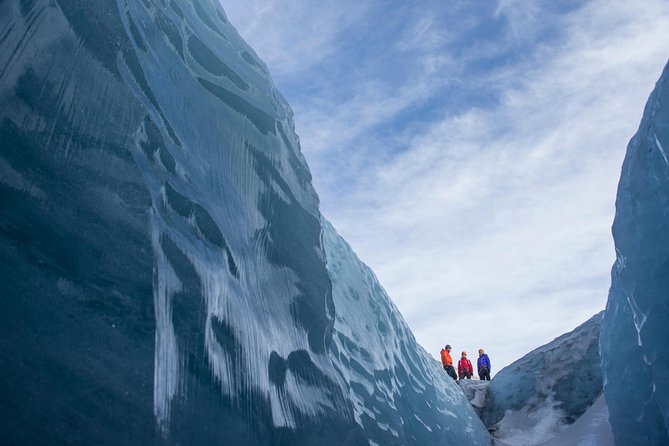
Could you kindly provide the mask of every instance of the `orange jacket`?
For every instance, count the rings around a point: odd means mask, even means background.
[[[445,366],[452,366],[452,359],[450,354],[447,349],[443,349],[441,350],[441,354],[442,364]]]

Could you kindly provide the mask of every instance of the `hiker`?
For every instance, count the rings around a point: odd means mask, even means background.
[[[473,374],[473,366],[470,360],[467,359],[467,354],[465,350],[461,354],[461,358],[458,363],[458,375],[459,379],[471,379]]]
[[[449,376],[450,376],[455,380],[457,380],[457,376],[454,368],[452,364],[452,359],[450,353],[451,347],[448,343],[441,351],[441,357],[443,366]]]
[[[489,358],[487,354],[485,354],[483,349],[478,349],[479,357],[477,363],[478,372],[480,380],[485,380],[490,381],[490,376],[491,366]]]

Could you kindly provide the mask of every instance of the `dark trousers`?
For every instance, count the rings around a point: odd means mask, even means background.
[[[480,380],[485,380],[490,381],[490,371],[485,367],[481,367],[483,368],[479,369],[479,376]]]
[[[472,375],[471,373],[467,372],[462,372],[464,373],[459,373],[459,379],[471,379]]]
[[[448,366],[444,365],[444,368],[449,376],[450,376],[455,380],[457,380],[457,376],[454,367],[451,365]]]

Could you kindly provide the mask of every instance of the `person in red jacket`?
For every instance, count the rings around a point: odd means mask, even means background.
[[[458,373],[459,379],[471,379],[473,374],[473,366],[471,362],[467,357],[467,353],[463,350],[462,356],[458,363]]]
[[[455,380],[457,380],[457,376],[455,372],[454,368],[452,364],[452,359],[450,354],[451,346],[447,344],[441,351],[441,356],[443,367],[446,371],[448,375],[452,377]]]

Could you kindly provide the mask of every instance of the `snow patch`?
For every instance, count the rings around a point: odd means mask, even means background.
[[[507,410],[504,417],[497,425],[494,437],[501,440],[507,445],[520,446],[534,446],[539,444],[544,440],[555,437],[566,427],[562,421],[566,416],[565,412],[558,408],[556,403],[550,398],[536,407],[525,406],[519,411]]]

